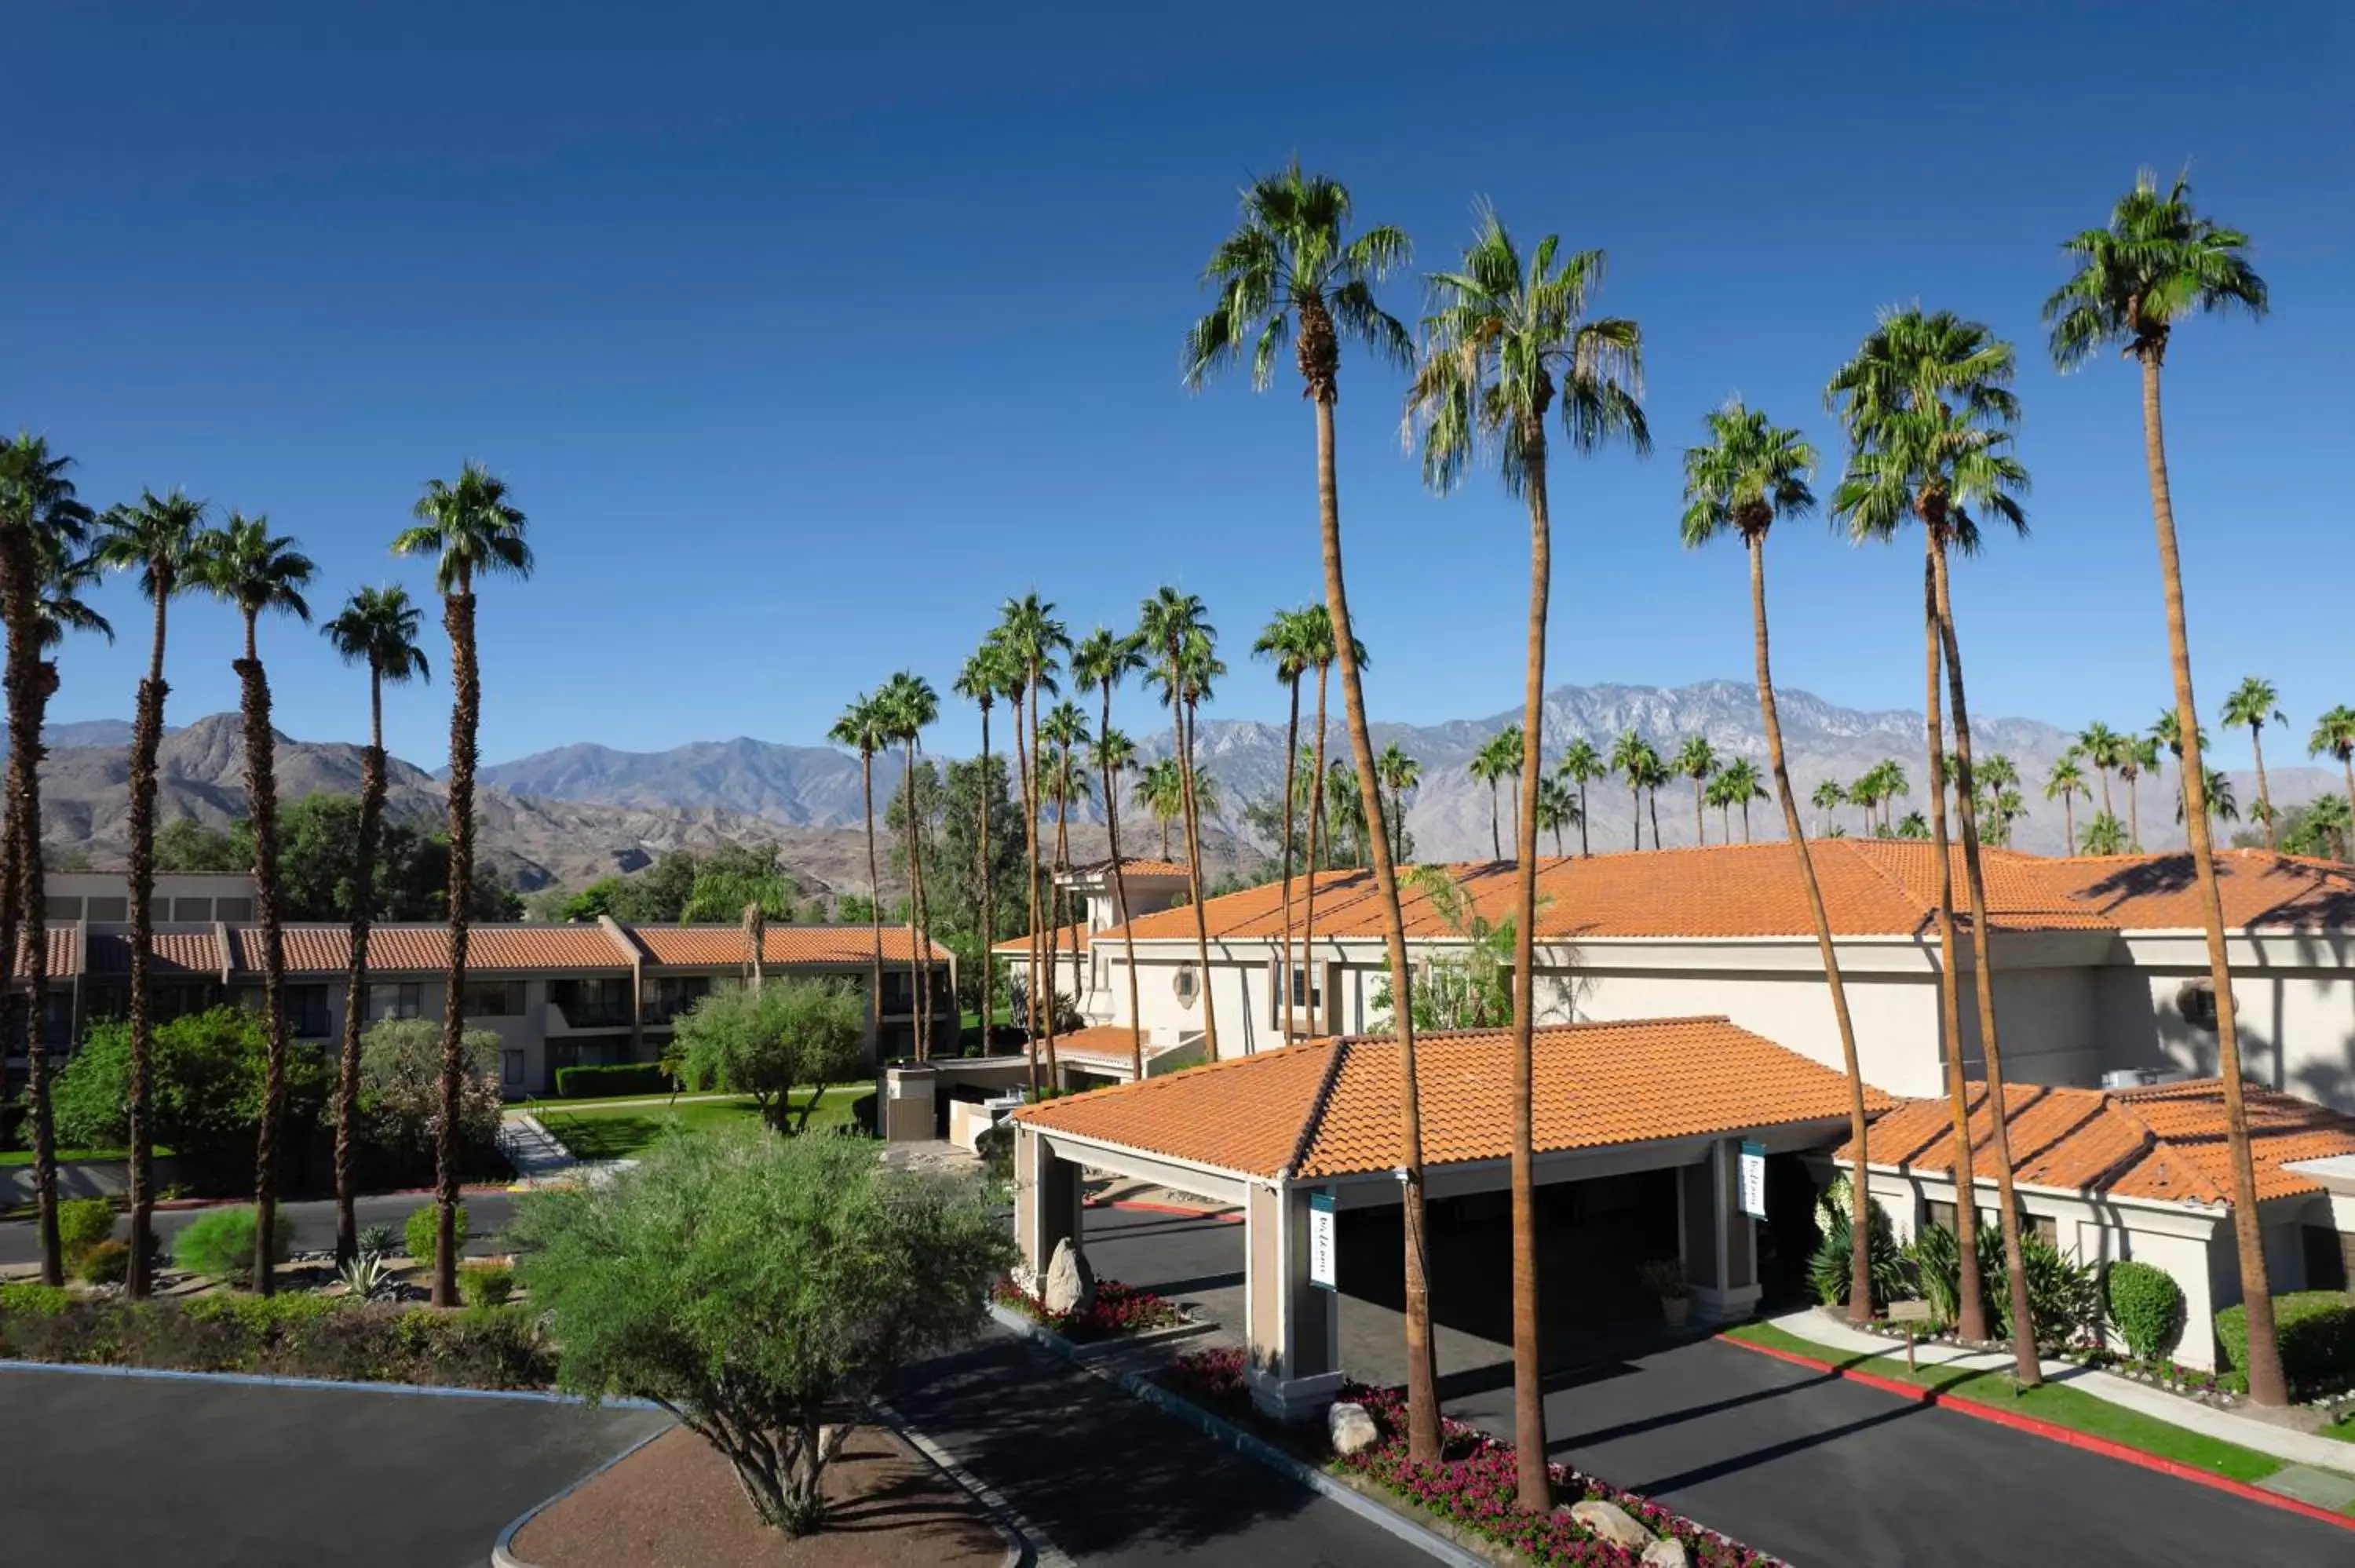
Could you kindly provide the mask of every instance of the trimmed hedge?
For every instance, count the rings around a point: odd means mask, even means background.
[[[2305,1291],[2275,1295],[2274,1298],[2277,1334],[2284,1373],[2293,1399],[2355,1385],[2355,1294],[2332,1291]],[[2247,1334],[2244,1306],[2235,1305],[2216,1314],[2215,1326],[2223,1368],[2232,1372],[2236,1387],[2246,1389]]]
[[[2170,1275],[2150,1264],[2127,1259],[2109,1266],[2105,1284],[2109,1319],[2136,1359],[2148,1361],[2172,1353],[2184,1326],[2186,1301],[2179,1287]]]
[[[565,1067],[558,1069],[555,1077],[557,1097],[566,1098],[592,1098],[631,1094],[662,1095],[671,1092],[672,1083],[658,1063],[640,1063]]]
[[[549,1387],[554,1381],[554,1355],[528,1307],[485,1307],[453,1312],[297,1293],[268,1298],[227,1295],[145,1301],[72,1299],[60,1290],[0,1286],[0,1356],[60,1363],[115,1365],[497,1389]]]

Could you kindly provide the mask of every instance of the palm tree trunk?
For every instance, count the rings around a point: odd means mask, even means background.
[[[2130,847],[2138,852],[2141,847],[2139,835],[2138,787],[2138,774],[2129,776],[2126,780],[2129,792],[2130,826],[2129,831]]]
[[[1662,847],[1662,842],[1657,816],[1657,787],[1654,786],[1649,791],[1648,809],[1653,834],[1654,846],[1656,850]]]
[[[459,1239],[455,1230],[460,1185],[458,1137],[465,1063],[464,1001],[474,854],[474,800],[480,712],[480,689],[474,631],[475,603],[469,580],[463,577],[445,600],[445,626],[451,641],[453,703],[449,791],[450,884],[448,895],[449,947],[443,1011],[440,1127],[437,1131],[437,1233],[432,1302],[443,1307],[457,1306],[457,1260]]]
[[[1750,814],[1750,801],[1745,799],[1742,804],[1742,812],[1744,822],[1744,835],[1743,842],[1746,845],[1753,842]]]
[[[262,1106],[257,1131],[256,1169],[254,1289],[264,1298],[274,1293],[274,1224],[277,1197],[278,1138],[283,1119],[287,1041],[283,1002],[283,955],[281,925],[273,741],[267,676],[255,651],[254,614],[247,614],[246,656],[237,663],[242,689],[248,808],[254,849],[258,914],[262,951],[262,1006],[267,1042]]]
[[[869,863],[870,962],[870,1005],[879,1056],[882,1011],[879,877],[877,855],[872,782],[872,750],[861,746],[862,783],[867,855]]]
[[[128,1115],[130,1242],[126,1292],[133,1299],[144,1299],[152,1291],[153,1207],[153,1022],[149,996],[153,914],[157,761],[167,687],[163,676],[168,595],[162,590],[154,595],[150,663],[138,691],[130,765],[129,844],[131,948],[128,1013],[131,1050]],[[159,591],[166,579],[158,574]]]
[[[2268,850],[2278,850],[2278,845],[2273,809],[2270,802],[2268,779],[2263,756],[2261,736],[2263,723],[2251,723],[2251,736],[2259,790],[2259,812]]]
[[[2067,836],[2067,853],[2076,853],[2078,842],[2073,827],[2073,791],[2064,791],[2062,796],[2064,808],[2064,831]]]
[[[1518,1502],[1529,1513],[1542,1513],[1552,1506],[1543,1406],[1541,1330],[1534,1187],[1534,933],[1537,907],[1537,805],[1542,774],[1542,730],[1546,641],[1550,584],[1550,529],[1545,449],[1540,423],[1534,435],[1524,432],[1524,469],[1530,524],[1530,568],[1526,636],[1523,743],[1517,809],[1513,1001],[1512,1139],[1509,1153],[1515,1451]]]
[[[8,929],[0,930],[0,948],[13,963],[21,959],[25,986],[25,1047],[27,1064],[27,1097],[32,1120],[42,1283],[61,1287],[65,1276],[58,1222],[57,1160],[44,1019],[47,979],[46,908],[40,859],[38,765],[42,756],[43,678],[39,648],[37,565],[26,530],[11,527],[0,541],[0,612],[5,612],[5,693],[10,746],[7,811]],[[0,995],[0,1016],[5,1016],[5,998]]]
[[[2232,980],[2205,792],[2205,778],[2189,653],[2188,627],[2164,443],[2159,364],[2155,347],[2141,356],[2146,450],[2169,640],[2173,683],[2183,750],[2181,770],[2187,834],[2202,910],[2217,1016],[2219,1073],[2226,1112],[2239,1271],[2246,1322],[2250,1398],[2259,1405],[2279,1407],[2288,1401],[2262,1241],[2259,1202],[2248,1135]]]
[[[1587,793],[1586,781],[1582,778],[1578,783],[1580,813],[1580,822],[1582,858],[1591,858],[1587,813]]]
[[[1804,887],[1842,1048],[1842,1062],[1849,1090],[1849,1139],[1857,1152],[1851,1188],[1851,1245],[1849,1317],[1852,1322],[1863,1323],[1870,1319],[1869,1118],[1856,1036],[1838,955],[1810,847],[1802,828],[1797,800],[1789,777],[1772,673],[1763,552],[1764,531],[1744,529],[1749,551],[1756,680],[1771,773]]]
[[[981,1054],[989,1055],[994,1028],[995,958],[992,949],[996,942],[993,861],[989,833],[989,806],[994,789],[989,737],[989,704],[981,706],[982,737],[980,769],[977,779],[979,829],[975,906],[980,910],[983,932],[981,945]]]
[[[1132,1035],[1132,1082],[1142,1082],[1145,1076],[1139,982],[1135,957],[1133,932],[1129,930],[1130,911],[1125,894],[1124,871],[1119,835],[1119,807],[1116,773],[1109,764],[1109,758],[1100,751],[1110,856],[1112,863],[1116,910],[1124,934]],[[1103,683],[1100,738],[1111,733],[1112,681]],[[1289,815],[1287,811],[1287,867]]]
[[[1053,921],[1055,889],[1050,883],[1045,890],[1044,922],[1040,921],[1039,818],[1047,784],[1044,758],[1039,743],[1043,672],[1034,665],[1030,672],[1031,698],[1028,717],[1029,794],[1025,808],[1029,829],[1033,930],[1031,943],[1033,1028],[1043,1027],[1045,1074],[1050,1086],[1060,1085],[1053,999],[1052,949],[1046,935]]]
[[[1026,958],[1025,1022],[1030,1094],[1035,1101],[1040,1090],[1039,1029],[1039,866],[1036,836],[1036,810],[1032,794],[1032,778],[1024,713],[1028,698],[1019,694],[1015,699],[1014,722],[1018,779],[1018,794],[1025,824],[1026,885]]]
[[[1050,1012],[1059,991],[1057,975],[1060,960],[1060,933],[1069,919],[1071,895],[1064,882],[1070,869],[1068,837],[1071,754],[1067,747],[1059,750],[1055,791],[1057,821],[1055,858],[1049,888],[1050,906],[1046,935],[1047,947],[1048,1003]],[[1075,983],[1074,1001],[1078,995]]]
[[[2041,1380],[2019,1231],[2019,1213],[2015,1192],[1993,984],[1992,943],[1977,830],[1970,730],[1958,641],[1953,620],[1947,560],[1942,543],[1933,553],[1939,629],[1954,717],[1957,807],[1972,925],[1975,992],[1983,1054],[1999,1204],[1999,1223],[2007,1254],[2010,1323],[2018,1383],[2031,1387]]]
[[[1220,1060],[1216,1030],[1214,989],[1208,954],[1199,810],[1194,778],[1193,747],[1194,701],[1173,694],[1180,739],[1181,779],[1183,783],[1184,821],[1198,951],[1199,997],[1203,1006],[1206,1054],[1209,1061]],[[1182,694],[1182,681],[1173,680],[1173,694]],[[1311,840],[1313,846],[1316,819],[1312,808]],[[1178,673],[1173,662],[1173,677]]]
[[[1631,783],[1633,830],[1633,848],[1639,852],[1642,847],[1642,814],[1643,796],[1640,783]]]
[[[1492,774],[1489,779],[1491,786],[1492,824],[1492,861],[1503,860],[1501,850],[1500,821],[1499,779]]]
[[[1290,694],[1284,781],[1281,796],[1283,812],[1282,846],[1282,899],[1284,927],[1280,956],[1282,993],[1281,1020],[1283,1043],[1288,1044],[1296,1037],[1294,968],[1293,895],[1295,805],[1301,673],[1295,669],[1289,683]]]
[[[2341,752],[2342,768],[2345,771],[2347,790],[2350,808],[2350,832],[2355,832],[2355,751]],[[2351,850],[2355,850],[2355,846],[2348,846]]]
[[[1693,794],[1695,809],[1696,832],[1696,845],[1706,845],[1705,821],[1702,778],[1696,773],[1693,779]]]
[[[350,948],[336,1107],[335,1175],[336,1211],[336,1257],[339,1266],[358,1255],[355,1202],[357,1192],[357,1105],[368,980],[368,948],[373,915],[373,873],[387,780],[381,722],[381,668],[372,662],[370,675],[371,741],[364,759],[350,929]]]
[[[921,853],[922,815],[918,803],[915,744],[911,735],[905,747],[902,792],[903,818],[906,826],[910,876],[911,994],[912,1010],[911,1038],[916,1060],[928,1059],[929,953],[923,931],[922,880]]]
[[[1976,1245],[1977,1221],[1975,1166],[1969,1124],[1969,1100],[1961,1028],[1958,959],[1949,834],[1943,789],[1934,789],[1930,825],[1937,901],[1941,1024],[1954,1132],[1956,1234],[1960,1253],[1957,1330],[1964,1339],[1979,1343],[1987,1339],[1984,1298]],[[1926,680],[1925,707],[1929,779],[1942,778],[1945,756],[1941,668],[1943,657],[1937,605],[1934,531],[1925,520],[1924,602]]]
[[[1424,1172],[1409,961],[1397,879],[1384,834],[1371,833],[1371,858],[1384,920],[1386,951],[1391,976],[1401,1074],[1404,1329],[1410,1457],[1420,1463],[1436,1462],[1440,1454],[1440,1414],[1431,1330]],[[1362,800],[1369,815],[1379,821],[1378,784],[1344,577],[1334,451],[1333,408],[1330,393],[1316,397],[1320,532],[1327,598],[1341,668],[1345,714]]]
[[[1318,662],[1313,783],[1309,794],[1307,832],[1308,850],[1308,879],[1305,890],[1301,962],[1305,973],[1313,977],[1316,973],[1314,953],[1316,877],[1324,839],[1327,751],[1326,745],[1328,725],[1329,663]],[[1309,988],[1318,1003],[1310,1021],[1311,1031],[1332,1034],[1333,999],[1324,994],[1323,986],[1312,983]]]

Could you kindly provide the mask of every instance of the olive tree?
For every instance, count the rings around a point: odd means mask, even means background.
[[[772,980],[757,989],[727,989],[706,996],[676,1022],[674,1043],[666,1055],[682,1081],[693,1090],[720,1089],[751,1096],[767,1123],[780,1132],[794,1132],[805,1126],[818,1100],[814,1091],[794,1118],[791,1091],[805,1085],[815,1089],[855,1075],[862,1065],[865,1025],[863,1001],[850,985],[830,981]]]
[[[952,1174],[890,1169],[860,1139],[774,1138],[749,1130],[664,1139],[635,1167],[602,1184],[536,1192],[525,1198],[509,1230],[532,1300],[550,1315],[561,1387],[591,1399],[635,1396],[657,1403],[724,1455],[762,1521],[797,1537],[824,1522],[823,1471],[903,1363],[960,1344],[984,1322],[986,1287],[1010,1263],[1011,1246],[975,1182]]]

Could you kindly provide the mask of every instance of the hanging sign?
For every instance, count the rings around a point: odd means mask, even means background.
[[[1739,1204],[1742,1213],[1753,1218],[1765,1218],[1765,1148],[1756,1141],[1744,1140],[1741,1146],[1738,1167]]]
[[[1308,1234],[1308,1284],[1328,1290],[1337,1288],[1337,1221],[1335,1198],[1330,1192],[1317,1192],[1309,1195]]]

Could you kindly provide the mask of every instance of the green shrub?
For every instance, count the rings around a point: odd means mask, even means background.
[[[641,1093],[650,1095],[668,1094],[673,1083],[658,1063],[579,1065],[558,1069],[555,1075],[556,1091],[559,1097],[583,1098]]]
[[[2106,1273],[2105,1290],[2109,1319],[2135,1358],[2148,1361],[2169,1355],[2175,1348],[2184,1326],[2186,1305],[2182,1290],[2170,1275],[2152,1265],[2131,1259],[2113,1264]]]
[[[87,1248],[112,1237],[116,1217],[112,1202],[105,1198],[86,1198],[63,1201],[57,1205],[59,1237],[62,1252],[69,1260]]]
[[[1820,1305],[1846,1304],[1851,1285],[1852,1218],[1846,1202],[1821,1214],[1823,1236],[1808,1263],[1810,1288]],[[1869,1266],[1876,1309],[1903,1294],[1906,1285],[1902,1257],[1887,1212],[1875,1201],[1869,1205],[1868,1241]]]
[[[2304,1291],[2274,1296],[2277,1337],[2284,1373],[2294,1399],[2355,1384],[2355,1294],[2329,1291]],[[2247,1330],[2244,1306],[2236,1304],[2216,1314],[2215,1328],[2223,1369],[2232,1372],[2237,1387],[2245,1388],[2247,1362]]]
[[[461,1298],[468,1308],[495,1307],[505,1304],[514,1293],[514,1271],[508,1264],[478,1261],[468,1265],[459,1272],[458,1281]]]
[[[2020,1239],[2034,1340],[2041,1350],[2059,1350],[2099,1330],[2102,1316],[2103,1291],[2099,1269],[2073,1260],[2036,1232],[2023,1228]],[[2005,1293],[1997,1314],[2004,1322],[2002,1332],[2009,1334],[2009,1270],[1999,1277]]]
[[[431,1265],[436,1260],[438,1239],[438,1204],[429,1204],[411,1212],[404,1224],[404,1242],[408,1255],[419,1264]],[[462,1202],[453,1207],[453,1244],[463,1247],[470,1234],[466,1207]]]
[[[209,1210],[179,1232],[174,1243],[173,1258],[179,1267],[239,1286],[250,1285],[255,1247],[256,1215],[252,1208],[238,1207]],[[274,1215],[272,1255],[274,1261],[283,1261],[292,1246],[293,1221],[282,1207]]]
[[[381,1257],[389,1256],[401,1237],[389,1224],[379,1222],[360,1228],[357,1237],[357,1248],[361,1255]]]
[[[27,1281],[0,1284],[0,1315],[54,1316],[65,1309],[72,1298],[64,1287]]]
[[[86,1245],[75,1256],[75,1272],[82,1281],[94,1285],[121,1284],[127,1277],[131,1248],[127,1242],[109,1239]]]

